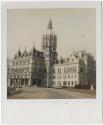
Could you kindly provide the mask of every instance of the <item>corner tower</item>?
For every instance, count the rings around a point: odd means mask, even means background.
[[[57,54],[56,50],[57,46],[57,37],[55,33],[54,34],[53,29],[52,20],[50,19],[47,27],[47,31],[44,35],[43,33],[42,40],[42,50],[44,53],[45,63],[47,71],[47,87],[50,86],[52,86],[52,77],[51,79],[52,75],[51,77],[53,65],[56,63],[57,59]]]

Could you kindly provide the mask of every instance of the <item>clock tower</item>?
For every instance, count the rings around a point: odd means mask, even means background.
[[[45,62],[47,74],[47,87],[53,86],[52,85],[52,79],[53,79],[51,74],[53,73],[53,66],[57,61],[57,54],[56,50],[57,46],[57,37],[55,33],[53,31],[52,20],[50,19],[47,27],[47,31],[44,35],[43,33],[42,40],[42,50],[44,53]]]

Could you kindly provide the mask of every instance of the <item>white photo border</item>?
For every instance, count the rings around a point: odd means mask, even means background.
[[[5,123],[64,123],[91,122],[98,122],[103,119],[102,118],[102,89],[102,77],[101,73],[102,65],[101,67],[102,62],[101,58],[102,56],[101,50],[102,52],[101,33],[101,2],[81,2],[77,1],[77,2],[73,1],[74,2],[70,1],[66,2],[2,2],[1,11],[2,15],[1,26],[2,29],[1,34],[1,46],[2,44],[1,53],[1,62],[2,70],[1,79],[2,83],[1,87],[2,101],[2,122]],[[7,9],[39,9],[42,8],[47,9],[52,8],[50,9],[57,8],[96,8],[96,99],[42,99],[12,99],[7,99],[7,49],[6,41],[7,43],[7,36],[6,32],[7,28]]]

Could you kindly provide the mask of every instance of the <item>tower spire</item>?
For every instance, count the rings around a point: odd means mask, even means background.
[[[50,17],[48,25],[48,29],[52,29],[53,28],[52,25],[52,19]]]
[[[34,45],[32,45],[35,50],[35,41],[33,40],[32,44]]]
[[[18,57],[20,57],[21,54],[20,47],[19,45],[18,53]]]

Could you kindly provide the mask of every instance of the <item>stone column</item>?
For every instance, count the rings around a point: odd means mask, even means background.
[[[22,78],[20,79],[21,87],[23,85],[22,82]]]
[[[28,86],[31,86],[31,79],[29,77],[28,82]]]
[[[16,80],[17,86],[18,88],[18,77]]]
[[[21,78],[20,80],[20,87],[21,85]]]
[[[14,86],[14,77],[12,80],[12,86]]]
[[[16,84],[18,88],[18,79],[16,77]]]
[[[11,86],[15,85],[14,84],[14,79],[12,77],[12,82]]]
[[[20,81],[18,77],[18,86],[20,86]]]
[[[14,86],[16,86],[16,79],[14,79]]]
[[[25,79],[23,79],[23,84],[25,87]]]
[[[26,87],[27,85],[27,83],[25,82],[27,82],[25,77],[24,82]]]
[[[9,77],[8,82],[8,86],[12,85],[9,83],[11,83],[11,79]]]

